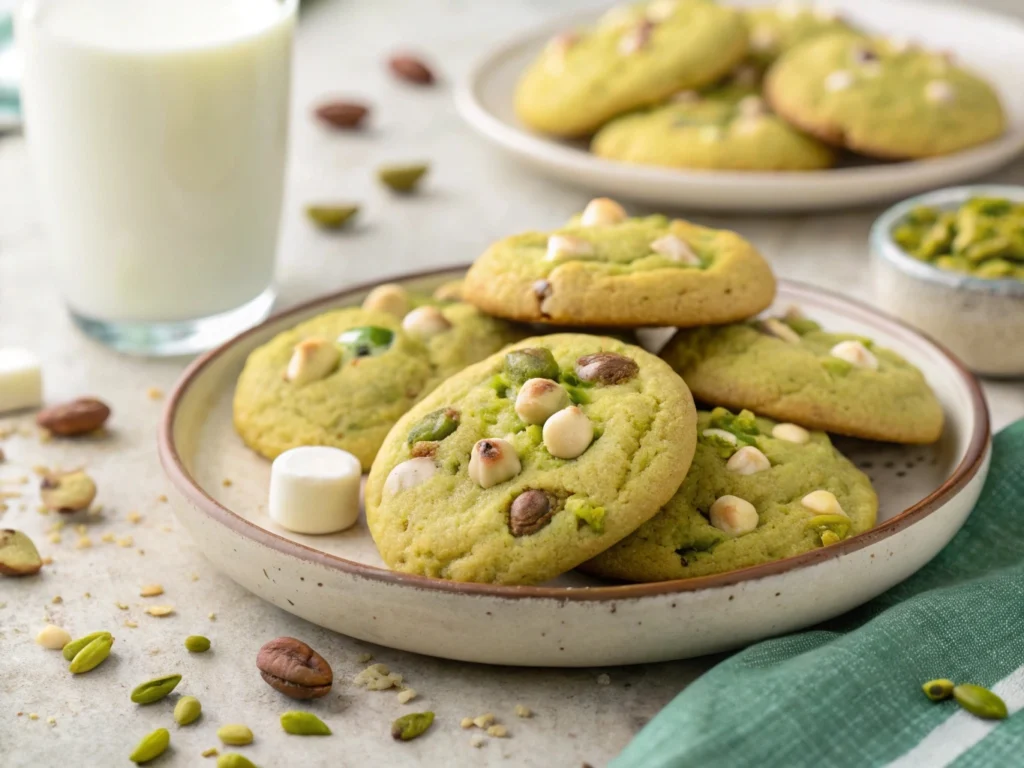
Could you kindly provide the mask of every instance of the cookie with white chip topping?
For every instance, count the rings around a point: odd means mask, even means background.
[[[834,448],[824,432],[812,432],[805,443],[775,438],[776,422],[744,412],[735,415],[723,409],[698,413],[698,439],[694,459],[683,485],[662,511],[622,541],[581,566],[584,571],[607,577],[642,582],[707,576],[769,562],[827,546],[870,529],[876,523],[877,497],[868,478]]]
[[[593,201],[565,227],[552,232],[526,232],[494,243],[471,267],[464,282],[465,298],[488,314],[523,321],[575,327],[691,326],[726,323],[749,317],[768,307],[775,295],[775,281],[767,262],[749,242],[732,231],[713,229],[659,215],[631,218],[604,198]]]
[[[663,361],[635,346],[611,338],[578,334],[555,334],[525,340],[453,376],[403,417],[389,434],[371,470],[365,493],[368,526],[384,561],[394,570],[451,580],[511,584],[542,582],[570,569],[618,541],[656,513],[681,484],[694,451],[696,414],[687,386]]]
[[[913,159],[949,154],[995,139],[1006,130],[1006,117],[997,94],[990,84],[958,65],[948,54],[926,50],[902,40],[866,37],[850,34],[835,34],[814,39],[785,53],[770,70],[765,81],[765,95],[775,112],[795,126],[831,145],[842,146],[868,156],[886,159]]]
[[[828,332],[793,308],[784,316],[716,327],[681,330],[670,340],[660,354],[687,382],[696,397],[704,402],[736,409],[747,408],[759,414],[810,428],[867,439],[914,444],[929,444],[939,439],[943,425],[943,408],[920,371],[901,356],[861,336]],[[780,427],[780,432],[798,439],[804,435],[791,424]]]

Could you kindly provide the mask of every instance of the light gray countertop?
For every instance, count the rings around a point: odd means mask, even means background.
[[[243,591],[203,559],[160,497],[166,489],[153,446],[161,402],[148,396],[148,388],[170,389],[185,361],[144,361],[116,356],[74,331],[52,286],[24,142],[0,138],[0,345],[30,346],[44,359],[48,401],[95,393],[116,410],[109,436],[99,441],[42,443],[35,434],[5,439],[0,481],[31,474],[31,466],[87,466],[99,485],[103,514],[85,524],[92,548],[75,548],[80,535],[68,526],[57,543],[49,540],[53,517],[38,514],[35,484],[3,486],[26,491],[24,499],[10,499],[0,524],[26,530],[53,561],[38,578],[0,581],[0,765],[123,765],[140,736],[170,721],[169,706],[136,707],[127,698],[134,685],[166,670],[186,675],[180,691],[200,697],[206,714],[195,726],[172,730],[172,750],[154,766],[213,765],[198,753],[217,744],[215,728],[224,722],[245,722],[256,732],[256,743],[242,750],[261,766],[453,765],[603,766],[651,716],[714,660],[702,660],[602,670],[510,669],[441,661],[363,644],[303,622]],[[548,18],[552,4],[536,0],[489,3],[454,0],[320,1],[304,11],[296,54],[292,162],[280,261],[280,306],[389,274],[469,261],[492,240],[521,228],[555,225],[587,201],[587,193],[546,180],[498,154],[461,124],[450,98],[451,84],[488,45]],[[876,209],[809,216],[691,216],[741,231],[763,250],[779,274],[822,285],[870,301],[866,240]],[[335,730],[329,739],[301,739],[283,734],[276,718],[291,706],[261,681],[254,664],[260,644],[281,634],[303,638],[327,658],[335,669],[336,691],[313,706]],[[403,674],[439,718],[429,738],[398,745],[387,734],[391,719],[418,707],[398,705],[393,693],[369,693],[350,685],[365,652]],[[106,627],[117,635],[112,658],[93,673],[72,678],[59,654],[34,645],[34,634],[49,619],[78,635]],[[375,105],[372,131],[354,136],[330,135],[307,117],[310,103],[330,93],[364,97]],[[330,238],[309,227],[300,212],[303,203],[319,198],[351,198],[365,205],[354,231]],[[372,178],[378,163],[429,158],[434,169],[423,194],[405,199],[388,197]],[[381,63],[389,52],[406,44],[431,58],[444,80],[436,89],[411,89],[391,80]],[[1024,415],[1024,386],[1020,382],[984,383],[996,428]],[[511,736],[474,750],[458,720],[492,710],[509,725]],[[177,613],[162,619],[144,614],[138,587],[157,581]],[[215,649],[201,657],[186,654],[181,641],[192,632],[210,636]],[[1024,161],[1019,161],[992,180],[1024,184]],[[990,0],[984,5],[1024,14],[1017,0]],[[531,720],[518,720],[511,712],[518,702],[537,712]],[[107,534],[133,537],[131,547],[101,540]],[[566,0],[559,8],[567,13],[594,3]],[[0,428],[30,421],[0,418]]]

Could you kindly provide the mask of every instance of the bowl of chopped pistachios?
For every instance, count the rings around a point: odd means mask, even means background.
[[[886,211],[874,224],[870,238],[876,298],[882,307],[941,341],[979,375],[1024,377],[1024,187],[1004,185],[973,185],[938,190],[905,200]]]

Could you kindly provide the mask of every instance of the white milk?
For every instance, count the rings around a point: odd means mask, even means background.
[[[87,318],[115,322],[147,322],[191,320],[238,308],[260,295],[272,282],[286,155],[291,48],[296,0],[26,0],[15,28],[25,56],[24,106],[38,192],[55,259],[53,276],[74,312]]]

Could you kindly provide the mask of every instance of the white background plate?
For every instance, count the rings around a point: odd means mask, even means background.
[[[1024,90],[1019,86],[1024,73],[1024,25],[1015,19],[981,10],[908,0],[841,0],[829,3],[865,30],[917,40],[931,48],[953,51],[961,63],[989,79],[996,86],[1009,116],[1009,132],[993,142],[949,156],[910,162],[863,165],[810,172],[731,172],[678,170],[625,164],[592,156],[582,143],[564,142],[531,133],[514,118],[512,92],[520,74],[554,33],[593,21],[596,13],[536,29],[493,49],[458,84],[455,101],[463,118],[486,138],[545,173],[598,193],[661,205],[727,211],[791,211],[834,208],[890,201],[930,188],[962,181],[996,170],[1024,150]],[[760,5],[755,0],[741,1],[735,5]]]
[[[905,327],[861,305],[814,288],[782,282],[775,309],[796,303],[828,327],[864,334],[901,352],[924,371],[944,406],[948,422],[941,442],[929,447],[901,447],[843,440],[842,449],[871,476],[880,495],[879,527],[824,550],[720,576],[645,585],[612,585],[573,573],[540,588],[462,584],[393,573],[384,569],[363,520],[344,533],[315,537],[291,533],[275,525],[265,514],[270,464],[244,447],[232,428],[231,401],[235,382],[248,352],[299,321],[334,307],[360,303],[367,290],[353,289],[278,316],[194,363],[169,401],[160,435],[160,457],[174,489],[175,512],[210,560],[241,585],[283,609],[322,626],[374,643],[436,656],[487,663],[540,666],[603,666],[685,658],[734,648],[765,637],[806,627],[851,609],[908,577],[938,552],[962,525],[979,494],[988,466],[988,416],[976,381],[943,351]],[[460,273],[450,271],[403,281],[412,288],[425,291]]]

